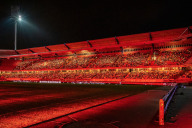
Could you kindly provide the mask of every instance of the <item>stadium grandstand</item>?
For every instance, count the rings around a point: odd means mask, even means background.
[[[187,83],[192,82],[192,32],[191,27],[145,33],[101,39],[70,43],[40,47],[16,50],[0,50],[0,81],[29,81],[38,82],[47,81],[70,82],[116,83],[126,84],[130,83],[141,84],[151,84],[162,85],[162,84],[183,82]]]

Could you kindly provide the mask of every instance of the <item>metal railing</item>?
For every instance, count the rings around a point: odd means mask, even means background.
[[[159,125],[164,125],[164,116],[172,99],[175,93],[179,86],[178,84],[174,86],[163,98],[159,100]]]

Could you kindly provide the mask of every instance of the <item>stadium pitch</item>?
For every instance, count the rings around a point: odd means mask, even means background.
[[[1,95],[0,104],[0,127],[26,127],[59,117],[68,114],[97,105],[102,104],[108,103],[117,99],[120,99],[124,97],[131,97],[136,95],[141,94],[147,91],[150,92],[150,90],[159,90],[160,86],[131,85],[98,84],[72,84],[68,83],[60,84],[31,83],[20,83],[4,82],[0,82],[0,97]],[[171,87],[163,87],[166,91]]]

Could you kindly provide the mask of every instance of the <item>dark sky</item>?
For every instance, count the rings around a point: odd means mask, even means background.
[[[5,0],[0,2],[0,49],[14,49],[13,41],[14,43],[14,22],[10,18],[11,9],[11,5],[20,5],[22,15],[24,20],[18,24],[18,49],[58,44],[67,43],[111,37],[154,31],[177,28],[190,26],[192,25],[191,10],[191,4],[186,2],[183,0],[178,1],[162,0],[159,1],[155,0],[126,0],[126,3],[119,0],[114,1],[112,0],[104,1],[96,0],[98,1],[91,0],[87,1],[77,0],[54,0],[50,1],[46,0]]]

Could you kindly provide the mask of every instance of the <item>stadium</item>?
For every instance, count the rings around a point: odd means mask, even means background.
[[[144,84],[163,85],[171,83],[190,83],[192,75],[192,61],[191,54],[192,40],[191,27],[183,28],[161,31],[116,37],[94,40],[90,40],[81,42],[69,43],[48,46],[31,48],[18,50],[2,50],[1,53],[0,69],[1,81],[20,81],[43,82],[47,81],[52,82],[65,83],[69,82],[78,83],[80,82],[85,83],[110,83],[127,84],[131,83],[138,84]]]
[[[0,88],[1,94],[0,127],[27,127],[36,128],[49,127],[70,128],[77,127],[81,128],[88,127],[98,128],[141,127],[157,127],[164,124],[165,117],[165,126],[170,127],[183,126],[188,127],[192,124],[189,118],[183,118],[188,120],[188,124],[183,124],[182,116],[178,119],[177,123],[173,124],[168,123],[175,112],[168,107],[175,104],[171,102],[172,99],[177,100],[175,94],[183,91],[181,87],[190,85],[192,81],[192,32],[191,27],[159,31],[123,36],[69,43],[24,49],[14,50],[0,50],[0,78],[1,84]],[[164,107],[161,111],[159,102],[162,98]],[[188,100],[180,100],[184,103],[189,103],[189,97]],[[138,118],[141,122],[139,123],[135,122]],[[190,106],[186,107],[188,111]],[[191,88],[188,88],[189,93]]]
[[[192,34],[192,30],[190,14],[191,10],[190,3],[186,1],[156,1],[152,0],[146,1],[92,1],[58,0],[54,1],[42,0],[8,0],[1,1],[0,8],[0,128],[191,128],[192,124]]]

